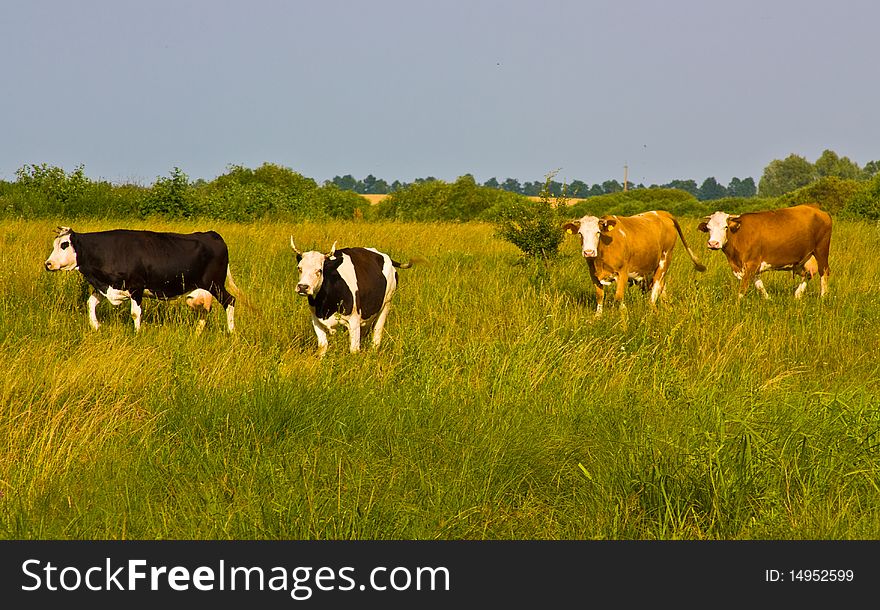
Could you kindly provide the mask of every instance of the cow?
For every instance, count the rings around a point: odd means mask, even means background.
[[[337,249],[335,241],[328,254],[315,251],[301,252],[296,246],[291,235],[290,245],[296,256],[299,278],[295,289],[297,294],[307,297],[312,316],[312,325],[318,341],[318,357],[324,356],[328,348],[328,334],[334,334],[339,324],[348,329],[350,342],[350,352],[354,353],[360,350],[362,327],[367,328],[372,324],[372,343],[374,350],[380,346],[383,331],[397,283],[397,268],[405,269],[412,267],[412,261],[400,264],[388,255],[373,248],[353,247]]]
[[[135,332],[140,331],[143,297],[148,296],[165,300],[185,295],[186,304],[199,314],[196,332],[201,333],[206,323],[207,315],[215,299],[225,308],[228,332],[234,332],[235,295],[242,296],[230,272],[227,245],[219,234],[213,231],[186,234],[123,229],[94,232],[76,232],[68,227],[59,227],[53,243],[53,250],[44,263],[46,271],[79,270],[89,286],[88,311],[90,326],[96,330],[100,328],[95,309],[103,298],[116,307],[129,298]]]
[[[809,280],[818,273],[820,277],[820,297],[825,297],[830,269],[828,264],[832,226],[831,216],[813,204],[803,204],[792,207],[733,215],[720,211],[704,218],[698,229],[709,234],[707,245],[710,250],[721,250],[725,255],[735,277],[740,280],[739,299],[745,295],[752,280],[759,294],[766,299],[770,297],[760,277],[761,272],[772,270],[790,270],[796,276],[801,276],[801,282],[794,292],[794,297],[799,300],[805,291]]]
[[[656,301],[665,291],[667,274],[671,260],[671,255],[678,234],[697,271],[702,271],[706,269],[699,261],[687,244],[678,222],[672,214],[663,210],[654,210],[631,216],[606,215],[601,218],[589,215],[563,225],[563,230],[570,234],[576,233],[580,235],[582,254],[588,264],[590,275],[595,288],[597,301],[596,316],[600,316],[603,310],[605,287],[616,283],[615,300],[622,311],[626,309],[623,300],[628,282],[640,283],[645,291],[650,290],[649,300],[652,308],[656,308]]]

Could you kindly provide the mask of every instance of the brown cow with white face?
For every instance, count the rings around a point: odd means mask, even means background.
[[[650,289],[650,304],[654,308],[658,298],[665,290],[665,279],[678,234],[697,271],[705,270],[687,244],[678,222],[670,213],[659,209],[632,216],[585,216],[562,227],[569,233],[576,233],[580,236],[583,256],[587,261],[590,273],[596,292],[597,303],[596,316],[600,315],[603,309],[605,286],[616,283],[615,300],[622,310],[626,308],[623,302],[626,285],[631,280],[641,283],[646,289]]]
[[[709,234],[707,245],[710,250],[721,250],[725,255],[735,276],[741,281],[739,293],[740,299],[747,292],[749,283],[753,281],[758,292],[765,298],[770,298],[760,276],[766,270],[788,270],[801,277],[802,281],[794,293],[795,298],[800,298],[806,289],[809,279],[818,272],[820,279],[820,297],[827,293],[827,282],[830,271],[828,263],[832,224],[831,216],[814,205],[798,205],[794,207],[733,215],[718,211],[705,218],[698,229]]]

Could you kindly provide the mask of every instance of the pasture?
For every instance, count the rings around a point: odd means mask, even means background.
[[[194,335],[196,316],[180,303],[145,302],[142,333],[135,337],[127,306],[99,305],[100,332],[90,330],[80,274],[42,271],[57,222],[3,221],[0,234],[0,538],[16,539],[876,539],[880,534],[880,260],[870,255],[880,235],[877,225],[834,220],[829,297],[820,303],[815,279],[800,302],[790,297],[796,283],[787,272],[764,274],[771,301],[762,301],[753,289],[737,303],[736,283],[721,252],[708,252],[694,219],[683,218],[685,236],[708,270],[695,273],[680,243],[673,254],[667,294],[654,314],[637,288],[627,290],[628,315],[609,309],[597,320],[587,269],[571,236],[545,273],[517,262],[519,253],[484,224],[334,222],[329,224],[91,221],[74,224],[77,232],[123,227],[181,231],[215,229],[228,241],[234,281],[260,309],[236,308],[236,335],[227,336],[221,308],[213,310],[203,335]],[[373,245],[401,262],[418,255],[426,261],[401,272],[381,351],[349,355],[345,333],[331,337],[328,356],[318,361],[306,300],[293,292],[297,277],[287,237],[293,234],[300,249]]]

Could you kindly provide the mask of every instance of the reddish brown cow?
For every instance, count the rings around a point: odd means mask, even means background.
[[[795,298],[800,298],[806,289],[809,279],[818,272],[820,276],[820,297],[827,293],[827,282],[830,271],[828,262],[832,225],[831,216],[814,205],[798,205],[788,208],[732,215],[719,211],[705,218],[698,228],[702,231],[709,233],[708,248],[724,252],[735,276],[741,280],[739,298],[745,295],[752,280],[763,298],[770,298],[759,276],[763,272],[769,270],[789,270],[803,279],[794,293]]]
[[[605,286],[616,283],[615,302],[625,309],[623,298],[628,281],[633,280],[642,284],[646,291],[650,289],[650,304],[654,308],[658,297],[665,291],[665,277],[669,267],[671,254],[676,242],[677,232],[697,271],[705,271],[687,244],[678,222],[669,212],[658,210],[631,216],[587,216],[564,225],[563,229],[570,233],[578,233],[581,239],[582,253],[586,259],[596,292],[597,304],[596,315],[600,315],[603,308]]]

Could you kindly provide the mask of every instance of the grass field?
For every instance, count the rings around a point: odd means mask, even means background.
[[[237,334],[227,336],[221,310],[212,311],[205,333],[194,336],[195,316],[181,303],[146,302],[142,332],[135,337],[126,306],[99,305],[100,332],[89,329],[79,273],[44,273],[56,222],[4,221],[0,228],[0,537],[7,539],[876,539],[880,534],[880,259],[869,255],[880,234],[876,225],[835,221],[829,297],[820,303],[817,280],[798,303],[790,297],[795,284],[789,273],[767,273],[764,281],[774,299],[765,302],[753,291],[738,304],[735,281],[721,253],[709,253],[694,220],[684,219],[686,236],[709,270],[695,273],[679,243],[673,256],[667,298],[653,314],[638,289],[627,291],[628,316],[612,310],[596,321],[587,271],[572,237],[544,275],[519,263],[515,248],[493,237],[490,225],[378,223],[282,224],[82,222],[75,231],[127,227],[182,231],[216,229],[226,238],[236,283],[260,309],[237,308]],[[402,271],[382,350],[350,355],[345,334],[331,337],[330,352],[319,362],[306,302],[298,296],[289,235],[302,247],[373,245],[401,261],[419,255],[427,261]]]

